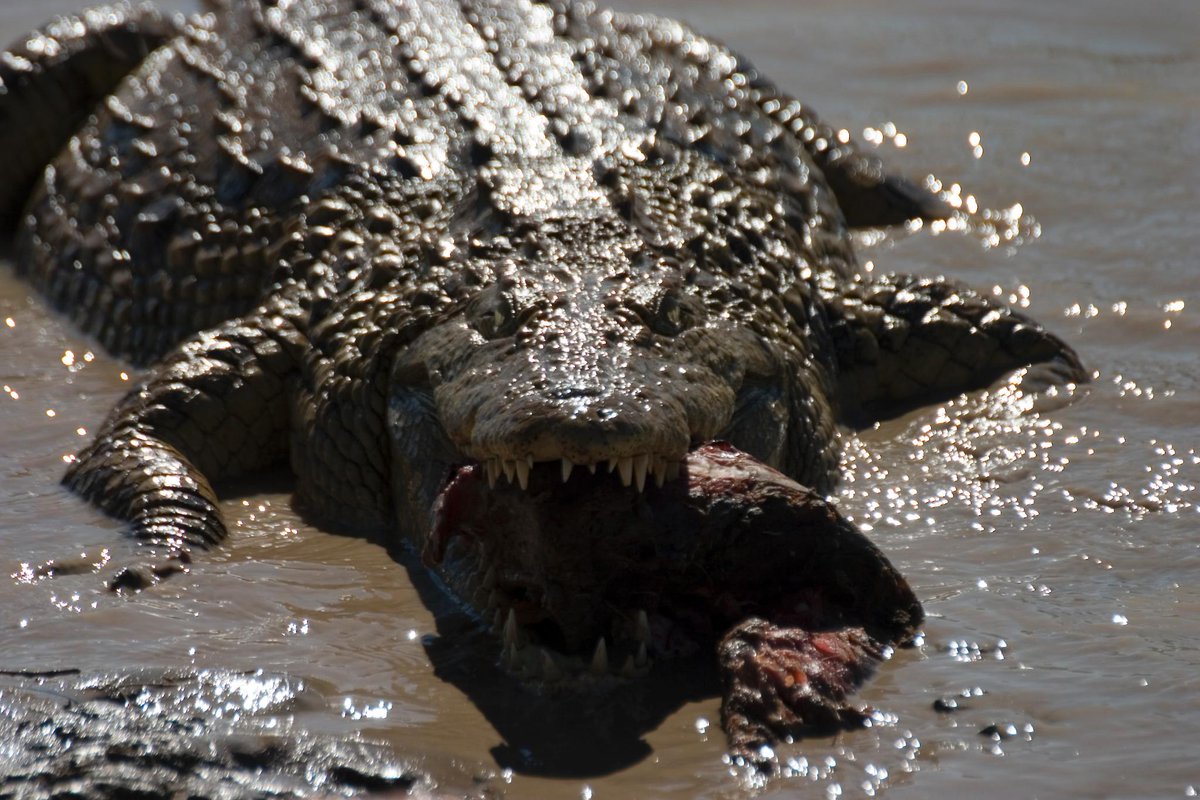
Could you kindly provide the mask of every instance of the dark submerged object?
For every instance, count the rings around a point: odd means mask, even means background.
[[[177,797],[241,800],[248,798],[329,798],[372,792],[378,797],[447,800],[452,797],[481,799],[496,796],[472,776],[444,766],[436,779],[426,764],[398,759],[386,746],[294,730],[288,715],[325,702],[314,690],[288,677],[263,673],[240,674],[217,670],[166,671],[145,669],[124,674],[83,674],[73,670],[0,674],[0,797],[25,800],[130,798],[170,800]]]
[[[212,2],[212,14],[178,23],[145,8],[111,7],[57,22],[15,46],[0,64],[0,151],[20,155],[0,166],[0,222],[15,230],[19,268],[51,301],[116,354],[152,367],[69,470],[66,485],[130,524],[147,557],[110,578],[113,589],[139,589],[187,566],[191,549],[214,546],[227,535],[211,484],[290,460],[304,509],[337,528],[401,534],[504,636],[504,666],[541,683],[644,672],[652,660],[716,647],[725,684],[723,714],[735,753],[754,759],[761,744],[862,718],[843,699],[922,620],[918,601],[884,557],[818,496],[836,481],[838,424],[860,424],[988,384],[1015,368],[1038,363],[1057,381],[1086,379],[1072,349],[1021,313],[949,280],[863,274],[857,269],[848,230],[944,213],[934,197],[893,176],[729,50],[669,20],[616,14],[573,2],[335,0]]]

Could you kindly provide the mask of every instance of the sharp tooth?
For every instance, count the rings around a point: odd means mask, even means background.
[[[639,643],[637,652],[634,661],[635,666],[640,668],[646,666],[648,663],[648,655],[646,643],[644,642]]]
[[[495,563],[489,565],[482,580],[482,586],[489,589],[495,586],[497,575],[497,569]]]
[[[522,490],[526,490],[528,487],[529,475],[531,467],[531,461],[517,461],[515,467],[519,485]]]
[[[568,482],[574,465],[570,460],[564,457],[562,460],[562,470],[561,474],[563,483]]]
[[[510,608],[503,629],[503,640],[506,645],[517,646],[518,625],[514,609]]]
[[[595,475],[598,466],[596,462],[592,462],[587,465],[588,471],[589,469],[590,474]]]
[[[590,667],[592,673],[598,675],[603,675],[607,673],[608,669],[608,660],[606,643],[603,637],[600,637],[595,648]]]
[[[632,677],[635,673],[634,657],[632,655],[628,655],[623,664],[621,670],[621,674],[626,677]]]
[[[489,458],[486,463],[486,472],[488,484],[490,489],[494,489],[495,487],[496,480],[500,471],[500,467],[496,459],[493,458]]]
[[[504,622],[504,615],[502,610],[497,605],[493,617],[493,623],[492,630],[499,633],[502,630]],[[489,604],[495,604],[495,601],[490,599]]]
[[[501,659],[501,663],[503,667],[509,670],[515,670],[518,663],[518,655],[516,646],[513,644],[506,644],[502,650]]]
[[[651,636],[651,632],[647,612],[643,609],[639,609],[635,617],[635,639],[640,643],[649,643]]]
[[[609,464],[608,471],[610,474],[616,471],[619,463],[619,459],[609,459]]]
[[[639,493],[644,490],[649,462],[650,457],[646,454],[642,454],[633,458],[633,470],[637,489]]]
[[[509,483],[513,483],[516,467],[515,461],[505,459],[501,461],[504,474]]]
[[[679,477],[681,466],[681,462],[672,460],[667,462],[666,469],[666,474],[667,480],[675,481]]]
[[[634,460],[631,456],[619,459],[619,470],[622,484],[627,487],[631,485],[633,477]]]
[[[549,681],[558,681],[562,676],[562,672],[547,649],[541,647],[542,673],[543,679]]]
[[[656,457],[654,463],[654,472],[656,487],[662,488],[667,477],[667,464],[666,460],[660,457]]]

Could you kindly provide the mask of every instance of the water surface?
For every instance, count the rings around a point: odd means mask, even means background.
[[[635,7],[683,17],[752,57],[765,73],[856,136],[871,139],[894,167],[918,179],[932,173],[966,205],[1006,211],[996,238],[927,229],[865,240],[862,258],[877,270],[946,274],[1020,304],[1076,346],[1097,377],[1069,403],[1062,396],[988,412],[1002,391],[928,409],[848,437],[840,506],[872,534],[911,582],[930,614],[922,647],[899,653],[861,695],[886,714],[878,727],[783,748],[794,774],[761,789],[766,797],[1186,797],[1200,791],[1200,608],[1197,485],[1200,479],[1200,266],[1196,255],[1200,225],[1200,11],[1193,1],[1068,3],[923,0],[688,2],[657,2]],[[233,533],[229,547],[201,558],[191,573],[129,600],[109,597],[85,582],[26,581],[23,565],[79,551],[129,551],[121,529],[57,487],[65,457],[80,447],[129,385],[132,372],[55,318],[6,268],[0,281],[0,669],[64,666],[110,671],[135,665],[260,668],[301,676],[320,688],[329,708],[307,712],[300,724],[316,730],[359,733],[397,747],[487,766],[513,797],[736,798],[749,791],[725,766],[715,697],[686,702],[648,732],[643,746],[606,760],[582,719],[567,743],[591,769],[567,777],[536,775],[538,753],[507,753],[501,731],[459,686],[436,675],[428,654],[438,626],[405,569],[376,543],[320,532],[291,512],[286,484],[255,487],[225,502]],[[9,0],[0,10],[3,41],[78,2]],[[527,713],[528,699],[498,681],[480,678],[516,719]],[[940,713],[932,705],[956,697],[959,711]]]

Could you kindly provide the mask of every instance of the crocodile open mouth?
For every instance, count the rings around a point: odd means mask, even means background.
[[[484,463],[465,464],[452,475],[438,497],[423,557],[501,636],[501,665],[526,683],[545,688],[570,688],[640,675],[662,660],[696,654],[716,657],[723,684],[722,719],[734,755],[756,761],[763,745],[810,731],[861,723],[866,711],[848,705],[846,698],[896,646],[911,640],[924,616],[917,598],[880,550],[819,495],[726,443],[711,442],[692,449],[678,465],[678,474],[649,482],[634,463],[625,475],[619,462],[613,472],[563,468],[556,462],[537,463],[510,476]]]
[[[843,666],[879,656],[890,643],[910,636],[921,616],[918,601],[881,552],[819,495],[726,443],[712,442],[694,448],[672,471],[645,468],[652,458],[618,462],[612,470],[562,467],[560,462],[537,462],[508,476],[503,466],[474,463],[458,468],[439,496],[423,557],[502,637],[501,664],[527,681],[549,687],[642,674],[658,659],[713,653],[747,620],[765,621],[775,631],[801,631],[798,636],[757,636],[770,649],[789,639],[793,660],[812,662],[839,658],[829,632],[845,632]]]

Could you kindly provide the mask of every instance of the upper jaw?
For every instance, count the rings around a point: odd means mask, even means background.
[[[597,405],[580,412],[531,397],[524,402],[504,409],[480,409],[472,418],[473,425],[461,432],[459,450],[466,458],[481,465],[490,487],[494,488],[502,480],[528,490],[532,474],[547,473],[566,483],[575,474],[614,474],[625,487],[635,487],[639,492],[649,485],[661,486],[678,475],[680,462],[684,459],[694,439],[687,419],[667,402],[638,414],[636,409]]]

